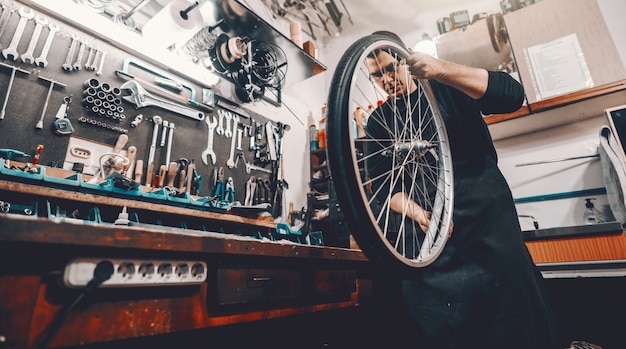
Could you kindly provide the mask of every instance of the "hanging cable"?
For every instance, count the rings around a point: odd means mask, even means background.
[[[73,302],[57,317],[53,321],[49,326],[47,330],[43,333],[38,345],[33,347],[44,349],[46,345],[54,336],[67,317],[71,312],[84,298],[88,294],[110,278],[114,272],[114,265],[109,261],[102,261],[95,266],[93,278],[88,282],[83,290]]]

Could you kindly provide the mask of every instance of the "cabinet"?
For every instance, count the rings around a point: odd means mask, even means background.
[[[336,194],[327,161],[327,148],[312,150],[310,157],[310,187],[311,191],[308,195],[307,202],[308,209],[314,211],[310,224],[310,231],[321,231],[324,239],[324,245],[349,248],[350,246],[350,233],[344,220],[343,215]]]
[[[503,115],[487,115],[484,120],[489,124],[495,139],[504,138],[561,125],[600,115],[605,108],[622,104],[626,101],[626,72],[597,1],[579,0],[570,1],[562,0],[551,0],[537,3],[504,15],[507,34],[517,66],[520,79],[524,87],[528,104],[517,112]],[[540,45],[568,36],[575,35],[594,86],[545,98],[538,93],[535,81],[537,75],[528,60],[528,49]],[[553,78],[545,70],[542,74],[548,79]],[[555,80],[560,75],[554,74]]]

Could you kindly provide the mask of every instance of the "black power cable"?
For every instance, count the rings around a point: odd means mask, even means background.
[[[93,278],[88,282],[83,290],[73,302],[58,316],[54,320],[43,334],[38,345],[33,346],[37,348],[45,348],[46,344],[51,340],[73,309],[83,300],[85,296],[98,287],[104,282],[111,278],[114,272],[114,267],[112,262],[108,261],[102,261],[97,264],[94,270]]]

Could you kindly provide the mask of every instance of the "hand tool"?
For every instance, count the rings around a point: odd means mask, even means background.
[[[247,174],[250,174],[252,169],[253,170],[258,171],[270,174],[273,172],[271,169],[267,169],[263,167],[254,165],[254,164],[248,162],[243,154],[244,153],[239,153],[241,158],[243,158],[243,159],[245,166],[245,170]]]
[[[165,182],[165,178],[167,174],[167,167],[166,165],[162,165],[159,167],[159,171],[154,181],[156,184],[153,186],[160,188],[162,188],[163,187]]]
[[[162,147],[164,147],[167,139],[167,130],[169,126],[169,121],[165,120],[164,119],[162,123],[163,127],[162,134],[160,145]]]
[[[141,183],[141,181],[143,173],[143,160],[139,159],[136,162],[134,176],[134,181],[138,183]]]
[[[71,123],[69,119],[66,118],[70,103],[71,103],[71,95],[64,97],[64,101],[57,111],[55,118],[54,124],[55,133],[59,135],[67,135],[73,133],[74,130]]]
[[[52,91],[55,85],[60,85],[58,86],[66,87],[66,85],[54,80],[50,78],[46,78],[41,76],[38,76],[38,78],[49,82],[50,83],[46,98],[45,97],[44,105],[40,118],[37,123],[35,127],[38,129],[42,129],[43,127],[43,121],[47,108],[51,94]]]
[[[246,206],[251,206],[253,205],[253,201],[255,194],[256,184],[256,180],[254,176],[251,176],[247,182],[246,183],[246,194],[244,202],[245,207]]]
[[[147,167],[146,173],[146,177],[145,186],[151,186],[152,177],[154,169],[154,160],[159,127],[162,122],[162,118],[156,114],[152,119],[154,124],[153,135],[151,144],[149,152]]]
[[[209,114],[205,119],[205,123],[207,124],[208,128],[208,135],[207,148],[202,152],[201,157],[204,164],[208,166],[208,156],[211,156],[211,161],[214,166],[216,162],[216,155],[213,149],[213,145],[214,131],[218,123],[215,117]]]
[[[224,133],[224,136],[228,138],[230,138],[233,136],[233,132],[231,128],[231,120],[233,119],[233,115],[229,112],[228,111],[224,111],[225,122],[226,126]]]
[[[11,15],[16,9],[17,7],[15,2],[13,1],[4,1],[0,3],[2,10],[2,14],[0,17],[0,38],[7,26],[8,21]],[[0,47],[1,49],[1,44]]]
[[[31,64],[34,63],[34,59],[35,59],[33,55],[35,47],[39,39],[43,26],[47,26],[48,22],[47,18],[37,15],[35,18],[36,25],[30,40],[29,45],[26,52],[22,54],[21,59],[23,63]]]
[[[226,163],[229,168],[231,168],[235,167],[234,159],[235,155],[236,136],[231,138],[231,142],[230,153],[229,158]],[[239,116],[236,114],[232,117],[234,124],[234,129],[238,129],[239,120]]]
[[[6,89],[6,93],[2,108],[0,111],[0,120],[4,120],[6,110],[6,106],[8,102],[9,96],[11,90],[15,75],[15,72],[18,71],[26,74],[30,74],[30,72],[22,69],[15,66],[11,66],[0,62],[0,65],[11,68],[12,70],[7,88]]]
[[[178,166],[179,166],[177,162],[170,162],[168,167],[167,170],[167,178],[166,185],[169,187],[173,188],[174,186],[174,182],[178,168]]]
[[[267,139],[267,143],[268,159],[272,161],[276,160],[277,159],[276,148],[276,132],[274,125],[270,122],[268,121],[265,126],[266,133]]]
[[[134,119],[131,123],[131,127],[136,127],[142,120],[143,122],[143,114],[137,114]]]
[[[234,185],[234,181],[232,177],[228,177],[225,187],[225,195],[224,199],[228,202],[230,203],[234,203],[235,199],[234,198],[235,192]]]
[[[39,57],[34,60],[35,64],[40,67],[46,67],[48,63],[47,58],[48,53],[56,33],[61,29],[57,24],[53,23],[49,23],[48,26],[49,30],[48,35],[45,42]]]
[[[173,132],[175,128],[175,124],[172,122],[170,122],[168,128],[169,126],[169,134],[167,143],[166,158],[166,163],[168,163],[170,162],[172,146],[173,138]]]
[[[78,50],[78,54],[75,61],[72,66],[73,70],[79,71],[82,67],[82,62],[84,54],[85,49],[87,44],[87,42],[84,38],[80,40],[80,45]]]
[[[140,69],[162,78],[163,78],[176,83],[174,84],[182,86],[189,91],[190,95],[189,99],[189,103],[195,106],[199,105],[196,101],[196,95],[195,88],[191,85],[180,82],[174,77],[164,72],[161,72],[158,68],[149,66],[149,65],[134,60],[134,58],[128,58],[124,60],[122,67],[122,71],[125,73],[129,73],[129,67],[132,65]]]
[[[186,187],[185,191],[189,193],[191,193],[191,189],[195,170],[195,164],[194,159],[192,159],[187,167],[186,183]]]
[[[236,130],[237,132],[237,144],[236,149],[238,150],[242,150],[241,144],[242,142],[243,132],[244,130],[240,128]]]
[[[123,173],[126,177],[130,178],[134,178],[134,172],[136,160],[137,148],[134,146],[129,146],[127,152],[127,157],[129,160],[129,164],[125,168]]]
[[[107,52],[103,51],[102,51],[100,56],[99,67],[97,72],[95,74],[99,76],[102,75],[102,71],[104,66],[104,63]]]
[[[32,166],[36,166],[38,164],[39,160],[44,148],[44,145],[40,144],[39,144],[36,149],[36,152],[33,158],[32,165]]]
[[[26,25],[29,20],[35,17],[34,12],[29,8],[21,7],[19,10],[20,19],[14,33],[11,41],[9,45],[6,49],[2,50],[2,54],[5,59],[9,59],[10,56],[13,61],[17,60],[18,55],[17,48],[22,35],[24,31]]]
[[[217,169],[217,174],[216,178],[217,178],[215,186],[215,191],[214,196],[216,196],[219,200],[223,201],[225,197],[225,184],[226,184],[224,180],[224,171],[223,167],[220,167],[218,171]]]
[[[99,61],[103,51],[99,48],[101,47],[96,47],[94,50],[94,54],[91,63],[86,69],[91,71],[95,71],[96,69],[97,62]]]
[[[175,93],[171,91],[161,87],[157,86],[146,80],[135,76],[126,72],[120,70],[116,70],[116,74],[120,77],[126,80],[134,80],[141,84],[145,89],[162,97],[166,98],[170,100],[180,101],[189,105],[195,107],[201,108],[208,112],[212,112],[213,108],[205,104],[196,102],[187,97]],[[157,80],[154,81],[158,84]]]
[[[223,133],[224,135],[224,125],[225,111],[221,109],[218,109],[217,113],[219,118],[218,123],[216,130],[215,130],[217,134],[221,136]]]
[[[196,120],[202,121],[205,117],[204,113],[175,103],[156,98],[149,94],[137,81],[132,80],[125,83],[119,88],[126,91],[131,94],[123,97],[123,99],[139,108],[150,106],[158,107],[165,110],[185,116],[189,117]]]
[[[67,71],[71,71],[75,68],[73,68],[72,60],[74,56],[76,50],[76,46],[77,46],[80,39],[79,39],[78,35],[72,34],[71,37],[71,42],[65,61],[62,65],[63,70]]]
[[[85,62],[84,66],[86,70],[90,70],[91,65],[93,64],[92,62],[95,57],[95,53],[96,51],[94,47],[90,45],[89,46],[89,50],[87,58]]]

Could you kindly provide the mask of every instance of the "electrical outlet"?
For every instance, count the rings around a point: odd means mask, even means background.
[[[89,175],[95,175],[98,173],[100,166],[100,159],[104,153],[105,154],[113,152],[114,148],[113,146],[74,136],[72,136],[69,141],[64,162],[63,169],[70,171],[73,169],[74,163],[81,163],[84,165],[83,169],[83,173]],[[121,156],[126,156],[126,150],[119,151]]]
[[[84,287],[92,278],[97,264],[106,261],[111,262],[114,267],[114,272],[110,279],[102,283],[101,287],[135,287],[156,286],[189,285],[200,284],[207,280],[207,266],[205,262],[201,261],[146,260],[142,259],[117,259],[95,258],[75,258],[68,262],[64,270],[63,280],[65,285],[72,288]]]

